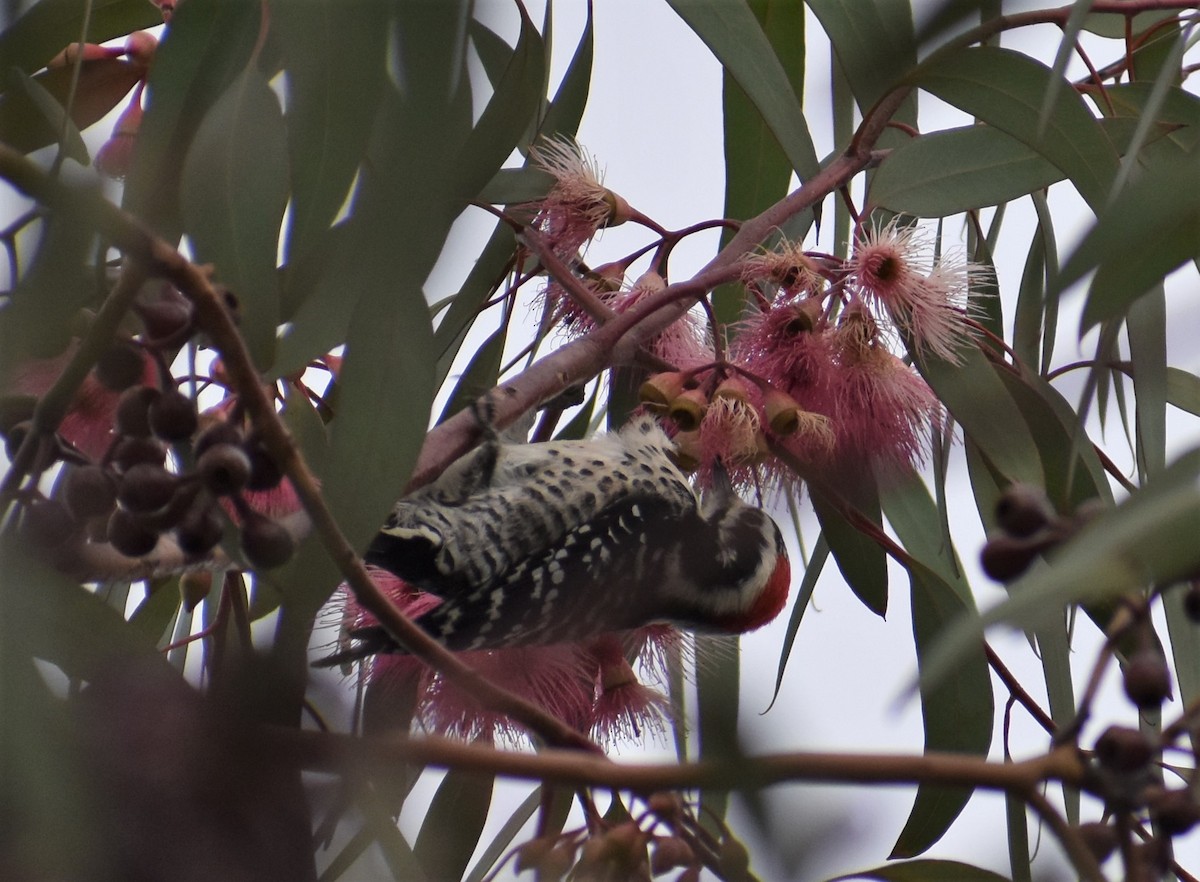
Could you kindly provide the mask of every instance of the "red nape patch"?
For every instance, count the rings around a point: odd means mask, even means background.
[[[791,581],[790,564],[787,554],[782,552],[778,555],[776,565],[763,590],[750,608],[740,617],[728,621],[728,630],[733,633],[743,633],[755,630],[771,622],[784,608],[789,594]]]

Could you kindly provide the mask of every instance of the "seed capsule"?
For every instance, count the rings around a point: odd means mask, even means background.
[[[69,470],[63,482],[63,498],[68,509],[76,519],[82,521],[94,516],[105,516],[111,513],[116,503],[117,491],[117,480],[108,470],[96,465],[84,465]]]
[[[186,554],[192,556],[201,556],[209,552],[221,541],[223,534],[223,521],[210,504],[199,511],[192,511],[182,520],[176,529],[176,539],[181,550]]]
[[[1044,491],[1031,485],[1018,482],[1010,485],[1003,493],[997,503],[996,510],[997,521],[1000,527],[1011,536],[1022,538],[1029,537],[1049,524],[1057,516]]]
[[[708,397],[699,389],[685,390],[672,401],[669,407],[669,415],[683,433],[698,430],[708,406]]]
[[[275,521],[247,507],[240,512],[243,519],[241,534],[242,549],[248,561],[256,568],[269,569],[280,566],[288,561],[294,552],[294,541],[286,529]]]
[[[241,428],[234,424],[222,420],[213,423],[205,428],[196,439],[194,447],[195,456],[199,458],[209,449],[218,444],[240,445],[245,440]]]
[[[246,489],[253,491],[260,491],[272,489],[278,486],[283,478],[283,472],[264,444],[259,439],[251,437],[242,445],[242,449],[249,459],[251,467],[250,474],[246,484]]]
[[[126,389],[118,400],[115,423],[118,434],[126,436],[145,437],[152,435],[149,417],[150,405],[162,394],[157,388],[146,386],[135,386]]]
[[[135,513],[149,513],[157,511],[167,505],[174,493],[179,479],[161,467],[150,464],[138,464],[129,469],[122,477],[118,491],[118,500],[124,508]]]
[[[1094,746],[1094,751],[1097,761],[1104,767],[1114,772],[1123,773],[1137,772],[1147,767],[1154,755],[1154,747],[1146,736],[1138,730],[1119,726],[1111,726],[1099,736]]]
[[[113,450],[111,460],[114,467],[119,471],[124,472],[139,464],[149,464],[161,466],[166,462],[167,448],[162,441],[148,437],[124,437],[118,441]]]
[[[144,524],[132,513],[118,507],[109,518],[107,530],[107,539],[117,551],[129,557],[141,557],[153,551],[158,541],[158,533]]]
[[[1131,701],[1140,709],[1147,710],[1157,708],[1171,695],[1171,675],[1165,660],[1159,651],[1150,647],[1136,652],[1128,661],[1123,672],[1123,683],[1125,692]]]
[[[195,403],[191,398],[176,390],[169,390],[151,402],[148,409],[148,419],[150,428],[155,436],[168,441],[182,441],[194,434],[198,425],[198,416]]]
[[[197,460],[196,471],[201,481],[214,495],[221,496],[233,495],[245,487],[251,473],[251,461],[241,447],[223,443],[210,447]]]

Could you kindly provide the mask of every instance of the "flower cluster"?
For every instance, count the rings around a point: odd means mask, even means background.
[[[483,674],[490,682],[526,699],[604,745],[650,733],[662,734],[672,717],[671,703],[659,689],[666,681],[668,666],[683,652],[683,634],[668,625],[657,625],[622,634],[605,634],[587,642],[470,651],[459,653],[461,660]],[[525,732],[508,717],[482,708],[455,684],[410,655],[395,653],[375,655],[363,662],[362,675],[370,688],[389,705],[409,700],[413,717],[426,731],[472,740],[520,740]],[[416,618],[442,602],[434,595],[419,591],[385,570],[370,568],[371,576],[402,612]],[[339,615],[343,632],[376,624],[376,620],[357,603],[344,585]],[[635,665],[654,686],[639,681]]]
[[[942,420],[941,405],[920,375],[891,351],[892,336],[903,336],[915,358],[936,357],[954,362],[972,334],[965,294],[983,275],[979,267],[951,257],[934,262],[924,252],[925,242],[916,231],[892,223],[864,234],[848,261],[811,255],[792,242],[745,260],[741,280],[755,295],[759,309],[740,323],[726,358],[692,356],[680,372],[655,375],[642,388],[642,401],[667,413],[675,423],[682,458],[704,478],[718,461],[744,486],[764,468],[782,482],[795,481],[795,466],[849,475],[876,461],[885,464],[919,463],[927,448],[929,436]],[[786,453],[784,465],[772,454]]]

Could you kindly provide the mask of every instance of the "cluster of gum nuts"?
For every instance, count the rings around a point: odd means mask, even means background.
[[[1129,817],[1145,811],[1159,837],[1130,845],[1125,851],[1127,879],[1160,879],[1169,866],[1169,838],[1187,833],[1200,822],[1200,805],[1190,787],[1167,788],[1155,772],[1167,740],[1138,729],[1113,724],[1103,731],[1094,744],[1088,789],[1103,799],[1108,815]],[[994,579],[1008,583],[1027,571],[1036,557],[1062,543],[1094,518],[1104,507],[1096,502],[1083,504],[1072,516],[1060,516],[1040,488],[1015,482],[1000,495],[996,510],[997,532],[990,536],[981,553],[982,568]],[[1166,659],[1150,625],[1147,600],[1137,597],[1126,600],[1130,639],[1122,671],[1122,686],[1129,701],[1144,713],[1157,713],[1172,693],[1172,679]],[[1119,827],[1110,821],[1082,823],[1078,830],[1098,861],[1103,861],[1121,845]],[[1189,618],[1200,625],[1200,580],[1192,580],[1182,603]]]
[[[228,523],[236,524],[244,560],[257,569],[283,565],[293,554],[294,541],[286,528],[248,504],[244,492],[275,489],[283,479],[281,471],[255,433],[246,433],[238,419],[214,419],[204,428],[194,400],[178,390],[164,371],[164,388],[144,384],[146,358],[142,346],[128,340],[116,343],[99,360],[93,372],[102,385],[120,393],[116,406],[113,438],[100,462],[93,462],[59,440],[47,446],[36,467],[41,471],[60,459],[66,464],[52,496],[25,499],[20,527],[22,535],[38,547],[57,548],[82,538],[94,542],[106,542],[123,555],[137,558],[153,553],[162,535],[170,532],[179,549],[190,559],[201,559],[224,540]],[[3,424],[9,458],[14,457],[31,425],[32,399],[9,400]],[[170,471],[166,462],[173,447],[180,470]]]

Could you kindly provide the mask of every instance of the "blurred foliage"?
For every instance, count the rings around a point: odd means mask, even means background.
[[[1171,662],[1182,706],[1200,699],[1200,643],[1180,586],[1200,574],[1200,457],[1171,436],[1174,419],[1200,416],[1200,377],[1166,345],[1174,321],[1195,323],[1200,234],[1200,99],[1195,92],[1194,4],[1134,16],[1088,1],[1005,20],[1005,47],[997,46],[999,1],[668,0],[723,69],[725,213],[734,223],[751,219],[858,147],[846,131],[905,89],[866,172],[785,219],[751,248],[805,240],[827,211],[860,231],[882,216],[964,222],[983,254],[1001,242],[1026,254],[1018,284],[971,317],[1005,336],[968,345],[959,362],[907,353],[948,414],[944,437],[960,437],[982,524],[1000,549],[996,506],[1015,485],[1043,491],[1061,529],[1007,579],[1008,600],[979,615],[958,527],[946,514],[947,469],[857,474],[847,482],[805,474],[820,533],[778,665],[780,692],[804,672],[786,667],[819,571],[830,554],[850,592],[880,617],[903,589],[888,578],[889,557],[906,570],[926,750],[988,756],[998,706],[982,638],[990,625],[1023,628],[1038,647],[1054,724],[1071,725],[1082,659],[1070,655],[1075,627],[1108,630],[1121,663],[1132,645],[1119,615],[1130,597],[1163,601]],[[516,290],[541,268],[499,219],[477,249],[452,252],[464,280],[448,301],[432,306],[425,285],[460,216],[482,202],[527,223],[555,181],[535,161],[540,138],[572,137],[603,84],[593,82],[593,17],[620,16],[600,3],[575,35],[513,2],[503,36],[470,0],[191,0],[158,8],[143,0],[37,0],[9,18],[0,37],[0,141],[88,188],[89,140],[142,80],[146,97],[119,203],[148,229],[207,265],[236,305],[240,331],[347,538],[361,550],[407,486],[440,392],[446,419],[556,341],[548,318],[530,335],[514,309]],[[336,879],[374,848],[394,878],[486,878],[533,816],[550,842],[565,828],[573,793],[540,789],[513,812],[490,776],[447,773],[411,842],[393,824],[415,775],[389,783],[315,781],[241,732],[263,724],[298,727],[303,711],[332,701],[305,684],[310,635],[340,576],[312,536],[285,566],[241,580],[125,582],[63,575],[22,540],[41,491],[7,472],[0,569],[0,877],[62,879]],[[10,272],[0,299],[0,389],[30,392],[18,382],[29,359],[68,358],[108,294],[116,255],[88,215],[20,204],[0,232]],[[742,673],[735,656],[676,683],[699,732],[675,731],[680,750],[702,758],[740,757],[736,714]],[[972,787],[921,786],[890,857],[912,859],[933,849],[972,797]],[[598,381],[562,434],[578,438],[607,411],[622,412],[644,372],[623,365],[612,388]],[[704,792],[710,873],[741,879],[737,842],[723,824],[728,794]],[[993,880],[995,873],[950,861],[918,858],[838,878]],[[132,50],[54,59],[69,44],[117,42],[174,11],[150,62]],[[729,343],[757,293],[734,281],[712,291],[712,313]],[[1051,60],[1023,51],[1020,26],[1043,21],[1063,28],[1062,50]],[[1009,804],[1013,878],[1029,878],[1026,814]],[[930,95],[963,114],[937,128],[918,107]],[[1104,444],[1127,437],[1135,474],[1120,473]],[[613,841],[633,817],[617,797],[603,826]],[[809,46],[829,46],[835,77],[813,76]],[[1030,202],[1036,229],[1005,223],[1004,206]],[[1069,225],[1081,200],[1086,219],[1082,240],[1060,256]],[[829,79],[832,119],[812,94]],[[489,815],[512,815],[498,835],[484,832]],[[221,545],[241,560],[227,517]],[[1060,353],[1084,347],[1095,355],[1071,364]],[[173,456],[190,467],[194,450],[181,442]],[[305,383],[305,370],[323,370],[324,388]],[[1066,794],[1069,819],[1078,823],[1078,795]]]

